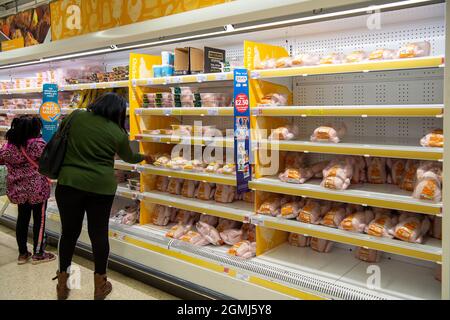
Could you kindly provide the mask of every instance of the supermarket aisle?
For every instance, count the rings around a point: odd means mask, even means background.
[[[57,261],[35,266],[30,263],[19,267],[16,263],[17,256],[14,232],[15,231],[0,225],[0,289],[0,300],[9,299],[31,300],[40,299],[44,300],[51,299],[55,299],[55,291],[56,281],[50,280],[54,277],[57,266]],[[110,271],[109,277],[113,285],[113,292],[107,299],[114,300],[169,300],[178,298],[161,291],[118,273]],[[92,269],[92,262],[80,257],[75,257],[74,262],[81,267],[81,289],[72,291],[69,299],[74,300],[88,300],[92,299],[93,292]],[[55,252],[56,248],[49,248],[49,251]]]

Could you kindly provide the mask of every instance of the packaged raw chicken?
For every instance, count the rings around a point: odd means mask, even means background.
[[[352,184],[365,183],[367,180],[367,171],[366,162],[364,158],[364,157],[357,156],[352,158],[355,160],[354,170],[353,171],[353,175],[351,181]]]
[[[294,60],[290,57],[283,57],[276,60],[276,68],[285,68],[292,67],[292,60]]]
[[[303,166],[304,164],[304,160],[305,158],[304,153],[296,152],[287,152],[285,156],[285,168],[299,168]]]
[[[336,228],[340,225],[341,221],[345,218],[347,214],[346,209],[343,205],[339,204],[335,204],[330,210],[326,212],[322,219],[321,218],[320,224],[326,226],[334,228]]]
[[[261,205],[257,211],[258,214],[273,216],[276,216],[280,214],[281,204],[282,206],[282,201],[281,197],[275,196],[271,196],[261,204]]]
[[[185,165],[187,164],[188,160],[180,156],[172,158],[169,162],[167,162],[165,166],[170,169],[175,170],[182,170]]]
[[[290,232],[288,239],[289,244],[293,246],[300,247],[306,247],[310,245],[311,237],[302,235],[301,234],[291,233]]]
[[[421,42],[416,42],[408,43],[399,49],[398,53],[398,57],[401,58],[409,58],[420,57],[429,56],[431,47],[429,42],[427,41],[419,41]]]
[[[218,170],[223,166],[217,162],[212,162],[210,163],[209,163],[205,169],[205,172],[210,173],[216,173],[217,171]]]
[[[209,244],[209,241],[203,236],[199,233],[191,230],[192,231],[189,231],[180,237],[179,240],[189,243],[196,246],[204,246]]]
[[[255,242],[256,240],[256,226],[252,224],[248,223],[244,223],[241,229],[243,233],[242,236],[243,240],[247,240],[251,242]]]
[[[352,204],[347,204],[346,209],[346,213],[349,214],[360,211],[364,211],[365,210],[363,206],[362,205]]]
[[[156,188],[157,190],[162,192],[166,192],[168,187],[169,182],[169,178],[166,176],[158,176],[156,179]]]
[[[332,248],[334,243],[333,242],[328,240],[311,237],[310,243],[310,247],[317,252],[326,253],[330,252]]]
[[[219,174],[229,174],[227,175],[235,174],[236,170],[236,165],[234,164],[226,164],[221,168],[219,168],[216,172]]]
[[[354,159],[350,157],[343,158],[338,158],[331,161],[328,165],[323,171],[323,179],[320,186],[330,189],[345,190],[350,186],[351,180],[353,176],[353,170],[355,163]]]
[[[219,234],[219,233],[216,228],[204,222],[199,221],[196,225],[196,228],[198,232],[199,233],[210,243],[214,245],[219,246],[223,244],[224,242]]]
[[[188,171],[203,172],[205,168],[204,164],[202,161],[198,160],[194,159],[196,160],[187,161],[183,167],[184,172],[185,171]]]
[[[432,226],[431,231],[432,229],[432,235],[433,237],[438,239],[442,239],[442,217],[435,216],[437,217],[434,217]]]
[[[437,202],[441,201],[442,197],[442,164],[430,161],[424,163],[418,168],[416,178],[416,185],[414,189],[413,196],[415,198],[423,200],[428,200],[432,201]]]
[[[214,227],[218,226],[219,218],[214,216],[203,214],[202,214],[199,221],[205,223],[206,223]]]
[[[362,247],[358,247],[355,253],[355,257],[359,259],[360,260],[371,263],[376,263],[380,261],[382,254],[382,252],[380,251]]]
[[[195,192],[195,197],[202,200],[210,200],[214,198],[215,191],[216,189],[215,184],[213,184],[206,182],[200,182],[198,187],[196,191]]]
[[[385,237],[392,238],[392,234],[395,227],[398,222],[398,217],[390,212],[389,210],[383,211],[379,210],[379,208],[374,208],[375,217],[365,228],[365,233],[373,236],[380,237]]]
[[[192,227],[192,225],[186,225],[178,224],[169,229],[165,236],[171,238],[178,239],[180,238],[189,231]]]
[[[406,160],[402,159],[387,159],[387,166],[389,170],[389,174],[390,178],[388,179],[392,184],[399,185],[401,184],[403,176],[405,173]]]
[[[275,93],[271,93],[266,95],[260,100],[260,105],[275,106],[286,106],[287,104],[288,99],[287,95],[283,94]]]
[[[302,199],[301,202],[297,201],[288,202],[281,207],[279,216],[278,214],[277,216],[278,218],[291,219],[296,219],[299,214],[299,213],[304,205],[304,203]]]
[[[229,203],[233,202],[236,193],[236,189],[234,186],[226,185],[217,185],[216,187],[216,191],[214,197],[214,198],[216,202],[225,203]]]
[[[170,208],[165,206],[159,205],[158,204],[155,208],[154,214],[152,216],[152,223],[155,225],[161,226],[165,226],[169,224],[170,220],[170,219],[176,211],[176,209],[174,208]]]
[[[299,215],[297,216],[297,220],[304,223],[315,224],[319,224],[323,216],[326,212],[330,210],[331,204],[327,201],[323,201],[308,199],[304,207],[300,211]]]
[[[248,191],[243,194],[243,201],[250,203],[254,203],[255,196],[255,192],[253,191]]]
[[[339,226],[339,230],[340,229],[348,231],[360,233],[364,232],[364,231],[366,227],[374,218],[374,213],[370,210],[367,210],[363,211],[359,211],[351,214],[344,218],[341,222]]]
[[[372,157],[368,157],[367,159],[366,157],[367,171],[367,179],[369,183],[376,184],[384,184],[387,182],[386,159],[387,158]]]
[[[284,182],[291,183],[302,184],[313,177],[314,175],[313,171],[309,168],[300,168],[296,169],[292,168],[287,168],[284,172],[279,174],[279,179]]]
[[[198,183],[197,181],[188,180],[184,180],[183,187],[182,185],[181,195],[185,197],[192,198],[194,197],[195,193]]]
[[[299,132],[298,128],[294,125],[285,125],[287,126],[280,127],[272,130],[269,139],[276,140],[291,140],[298,136]]]
[[[167,154],[164,154],[156,156],[156,159],[153,165],[158,166],[165,166],[170,160],[170,156]]]
[[[365,51],[361,50],[356,50],[358,51],[354,51],[346,56],[345,58],[345,62],[348,63],[362,62],[363,61],[367,58],[367,54]]]
[[[416,182],[417,170],[419,166],[419,162],[415,160],[407,160],[406,164],[405,165],[405,171],[400,184],[400,188],[409,191],[414,191],[415,186]]]
[[[292,61],[292,65],[295,67],[302,66],[310,66],[319,64],[320,60],[320,58],[318,55],[312,54],[299,54],[294,57]]]
[[[194,223],[198,221],[200,217],[200,214],[195,212],[184,210],[179,210],[177,213],[175,220],[175,222],[176,222],[183,225],[194,225]]]
[[[229,229],[240,229],[242,225],[240,222],[223,218],[219,218],[219,223],[216,229],[220,232],[219,233]]]
[[[311,137],[311,141],[314,142],[328,142],[339,143],[341,140],[345,135],[347,131],[347,126],[343,123],[341,123],[337,126],[333,126],[330,124],[326,124],[328,125],[321,126],[315,129]]]
[[[311,170],[312,170],[314,174],[314,178],[323,178],[323,170],[328,166],[329,162],[330,161],[325,160],[316,163],[311,166]]]
[[[180,195],[184,180],[182,179],[174,178],[170,178],[169,181],[168,185],[167,190],[170,194]]]
[[[244,240],[243,237],[244,232],[243,231],[242,229],[228,229],[221,232],[220,231],[220,236],[224,243],[230,245],[234,245],[239,242]]]
[[[429,230],[430,226],[430,222],[428,218],[422,215],[408,212],[402,212],[399,218],[399,223],[395,227],[393,235],[394,237],[404,241],[416,243],[422,243],[424,235],[426,235]]]
[[[435,129],[429,133],[424,137],[420,140],[420,144],[424,147],[441,147],[441,149],[444,145],[444,137],[443,130],[441,129]]]
[[[396,58],[396,51],[391,49],[386,49],[380,48],[382,49],[377,49],[371,52],[369,55],[368,59],[371,60],[388,60]]]
[[[276,59],[270,58],[272,59],[267,59],[262,61],[259,63],[255,63],[255,69],[272,69],[276,68]]]
[[[252,242],[248,241],[245,240],[237,243],[231,247],[228,251],[228,254],[246,259],[248,259],[255,256],[256,254],[256,242]]]
[[[345,57],[344,56],[343,54],[339,53],[331,53],[321,57],[319,64],[339,64],[343,62]]]

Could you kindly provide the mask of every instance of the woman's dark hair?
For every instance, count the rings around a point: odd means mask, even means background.
[[[18,147],[26,147],[28,139],[36,138],[40,137],[41,133],[42,125],[41,120],[36,117],[32,117],[27,115],[24,115],[19,117],[14,118],[12,122],[11,127],[7,132],[5,136],[8,143],[12,144]]]
[[[125,99],[121,96],[115,93],[106,93],[101,96],[94,101],[90,106],[89,105],[87,110],[97,115],[101,116],[115,123],[122,129],[126,132],[125,125],[127,104]]]

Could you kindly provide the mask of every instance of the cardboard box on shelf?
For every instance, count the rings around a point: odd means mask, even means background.
[[[175,49],[174,70],[174,75],[181,75],[203,73],[203,50],[197,48],[189,47],[185,48],[179,48]]]
[[[222,72],[222,65],[225,61],[225,59],[226,51],[221,49],[213,48],[209,47],[205,47],[204,50],[204,72],[207,73],[215,73]]]

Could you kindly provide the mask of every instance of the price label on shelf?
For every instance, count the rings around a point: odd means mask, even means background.
[[[257,108],[253,108],[251,109],[252,115],[256,116],[260,116],[262,113],[262,109],[258,107]]]
[[[250,278],[250,276],[246,274],[242,274],[237,272],[236,275],[236,279],[248,282]]]
[[[161,141],[161,137],[156,137],[158,136],[154,137],[151,137],[151,141],[153,142],[160,143]]]
[[[204,74],[200,74],[198,75],[197,76],[197,82],[203,82],[207,81],[207,76]]]
[[[172,110],[170,109],[164,109],[163,111],[163,115],[168,116],[172,115]]]
[[[219,109],[216,107],[210,107],[212,108],[208,108],[207,114],[213,116],[217,116],[219,113]]]
[[[170,83],[170,79],[171,81],[172,79],[172,84],[173,83],[177,84],[182,83],[182,78],[180,77],[174,77],[173,76],[171,80],[170,77],[171,78],[170,76],[169,78],[168,76],[169,81],[168,79],[168,83]]]
[[[95,84],[90,84],[89,88],[92,89],[97,89],[97,87],[98,85],[94,83]]]
[[[256,79],[258,79],[260,77],[260,73],[257,71],[252,71],[251,74],[251,78]]]
[[[216,75],[216,80],[219,81],[223,81],[227,80],[227,74],[225,73],[220,73]]]
[[[137,81],[138,80],[134,79],[132,81],[132,86],[135,87],[137,86]]]
[[[255,216],[251,216],[250,221],[250,223],[256,226],[264,226],[264,221],[261,216],[256,215]]]

